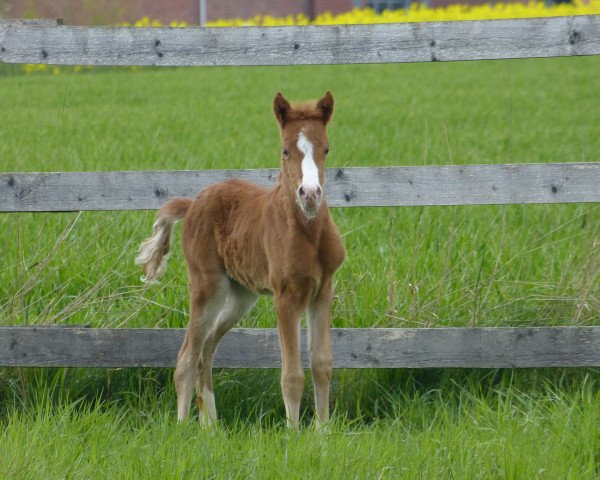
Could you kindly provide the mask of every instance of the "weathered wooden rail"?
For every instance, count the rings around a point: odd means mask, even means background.
[[[600,15],[538,19],[319,27],[267,27],[223,29],[117,28],[65,27],[51,21],[0,20],[0,63],[186,66],[337,64],[441,61],[595,55],[600,54]],[[556,163],[550,164],[488,165],[421,167],[336,168],[328,170],[327,198],[333,207],[600,202],[600,163]],[[335,368],[505,367],[569,367],[600,366],[600,326],[582,327],[387,329],[334,329],[332,337]],[[34,212],[155,209],[171,196],[191,196],[207,185],[230,177],[243,178],[266,186],[276,180],[276,170],[253,170],[118,172],[0,173],[0,212]],[[184,332],[179,329],[97,329],[74,327],[29,327],[1,326],[0,331],[0,366],[172,367]],[[272,368],[280,366],[276,329],[235,329],[225,336],[214,361],[218,367],[247,368]],[[303,334],[303,349],[306,362],[306,338]]]
[[[595,55],[600,53],[600,16],[585,16],[525,19],[359,25],[215,28],[176,28],[162,27],[146,28],[55,26],[12,23],[0,24],[0,62],[97,65],[212,66],[336,64],[419,62]]]
[[[375,167],[333,168],[326,170],[328,203],[334,207],[448,205],[534,203],[600,202],[600,163],[555,163],[548,164],[470,165],[415,167]],[[29,173],[0,173],[0,212],[36,211],[127,210],[156,209],[169,198],[176,196],[195,196],[200,190],[213,183],[231,178],[245,179],[267,187],[277,180],[278,169],[256,170],[160,171]]]
[[[527,328],[396,328],[357,329],[345,328],[332,330],[332,343],[335,368],[396,368],[459,367],[463,368],[600,366],[600,327],[561,327],[547,328],[531,327]],[[174,367],[185,329],[100,329],[69,327],[0,327],[0,365],[17,366],[74,367]],[[233,329],[222,340],[215,358],[215,367],[246,368],[280,368],[280,359],[277,331],[273,329]],[[306,332],[302,334],[302,354],[305,366],[308,366],[308,358]]]

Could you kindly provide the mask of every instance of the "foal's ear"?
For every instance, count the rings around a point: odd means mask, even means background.
[[[327,91],[323,97],[319,100],[317,104],[317,108],[322,112],[323,119],[325,124],[327,124],[331,117],[333,113],[334,104],[334,100],[331,92]]]
[[[284,97],[279,91],[274,98],[273,107],[275,116],[281,127],[283,127],[287,120],[289,114],[291,110],[291,105]]]

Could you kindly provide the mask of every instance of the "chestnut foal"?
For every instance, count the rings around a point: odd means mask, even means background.
[[[312,375],[318,425],[327,422],[329,417],[329,387],[332,369],[332,357],[330,339],[331,308],[333,296],[333,275],[346,256],[337,227],[331,218],[323,190],[325,158],[329,149],[325,128],[333,113],[334,99],[328,91],[318,102],[294,107],[278,92],[272,106],[281,131],[282,154],[279,181],[273,188],[266,189],[244,181],[230,180],[211,186],[200,193],[195,200],[174,197],[159,209],[152,237],[142,243],[136,262],[144,269],[143,281],[152,282],[164,271],[173,223],[183,218],[182,242],[188,268],[191,310],[188,329],[180,351],[174,377],[177,392],[178,420],[188,417],[191,398],[195,387],[201,423],[212,423],[217,419],[212,382],[212,362],[218,342],[255,303],[259,294],[274,295],[282,362],[281,385],[288,423],[298,429],[300,402],[304,385],[304,374],[301,362],[299,337],[301,316],[307,311],[308,317]]]

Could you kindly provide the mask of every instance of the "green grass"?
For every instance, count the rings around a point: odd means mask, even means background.
[[[388,392],[382,399],[389,413],[377,420],[348,419],[343,412],[338,412],[327,435],[306,427],[298,433],[287,430],[281,423],[235,417],[223,422],[218,428],[203,430],[193,421],[178,426],[165,400],[173,400],[169,393],[142,395],[128,403],[118,402],[63,401],[57,405],[43,395],[36,399],[34,409],[13,408],[0,422],[4,432],[0,434],[0,474],[8,478],[302,478],[482,478],[495,479],[550,478],[595,479],[599,473],[600,417],[598,387],[588,376],[582,375],[575,388],[566,385],[543,385],[537,394],[520,392],[514,384],[515,379],[504,375],[505,384],[496,388],[482,387],[473,381],[459,387],[456,383],[437,390],[421,391],[409,388],[404,392]]]
[[[282,428],[283,409],[276,370],[220,371],[216,378],[216,396],[222,424],[217,432],[203,432],[194,424],[176,426],[171,372],[159,370],[2,369],[0,377],[0,474],[10,478],[107,477],[302,476],[410,478],[597,478],[599,471],[598,370],[470,371],[335,371],[331,400],[336,412],[331,435],[319,436],[307,427],[297,436]],[[24,76],[14,67],[0,65],[0,171],[46,171],[247,168],[276,167],[278,160],[278,136],[270,105],[276,90],[293,99],[315,98],[328,89],[334,93],[337,108],[330,129],[330,166],[404,165],[600,161],[600,99],[597,93],[600,57],[562,59],[363,66],[179,69],[99,69],[81,74]],[[600,325],[600,210],[598,204],[441,207],[336,209],[332,212],[344,236],[349,258],[337,274],[334,327]],[[41,324],[82,324],[107,327],[183,327],[187,321],[187,281],[180,249],[175,247],[162,286],[143,287],[133,261],[137,246],[150,232],[154,212],[85,212],[71,214],[0,214],[0,325]],[[276,324],[270,299],[262,299],[242,325],[272,327]],[[312,415],[309,381],[303,407],[305,425]]]
[[[282,90],[291,98],[314,97],[331,88],[338,104],[330,131],[332,151],[329,162],[331,166],[570,161],[598,161],[600,149],[600,108],[595,79],[599,59],[583,58],[497,62],[469,62],[452,64],[267,68],[157,69],[132,73],[126,70],[99,69],[99,73],[1,77],[0,171],[34,171],[272,167],[278,164],[278,137],[270,105],[275,91]],[[600,213],[597,205],[431,207],[420,208],[338,209],[333,214],[344,236],[349,258],[337,276],[336,326],[548,325],[595,324],[600,310],[598,281],[600,254],[597,248]],[[117,326],[180,326],[186,323],[186,274],[178,248],[161,288],[144,289],[131,262],[139,241],[148,235],[154,212],[87,212],[78,214],[25,214],[0,216],[0,236],[7,259],[0,272],[5,323],[68,323]],[[267,300],[246,320],[245,325],[272,326],[275,321]]]

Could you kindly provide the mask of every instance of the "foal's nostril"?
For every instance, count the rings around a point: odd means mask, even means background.
[[[317,198],[321,196],[322,192],[322,190],[320,186],[317,186],[316,189],[316,194]]]
[[[301,185],[298,189],[298,193],[300,197],[305,197],[306,193],[302,186]]]

